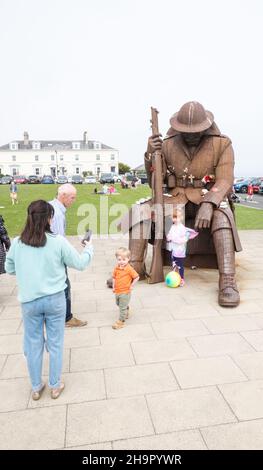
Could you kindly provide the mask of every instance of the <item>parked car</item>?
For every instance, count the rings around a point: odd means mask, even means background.
[[[68,178],[64,175],[61,175],[57,177],[57,179],[56,183],[59,184],[64,184],[68,182]]]
[[[263,181],[261,181],[261,184],[259,186],[259,194],[263,194]]]
[[[141,184],[146,184],[148,183],[148,179],[147,174],[141,174],[140,176]]]
[[[113,174],[114,182],[116,183],[120,183],[121,181],[121,175],[115,174]]]
[[[27,177],[27,180],[28,184],[39,184],[40,182],[40,178],[36,175],[31,175]]]
[[[75,184],[83,184],[84,178],[80,175],[73,175],[72,178],[72,183]]]
[[[1,179],[0,183],[3,184],[10,184],[13,178],[10,176],[3,176]]]
[[[26,177],[21,175],[17,175],[16,177],[15,175],[13,179],[16,184],[26,184],[28,181]]]
[[[247,193],[248,185],[250,182],[253,186],[253,189],[254,193],[258,193],[259,191],[259,187],[261,183],[261,178],[257,178],[253,179],[248,179],[235,184],[234,185],[235,192]]]
[[[85,176],[84,183],[89,184],[96,184],[97,182],[97,178],[94,176],[87,176],[86,178]]]
[[[107,183],[109,184],[113,184],[115,183],[114,174],[112,173],[102,173],[100,177],[100,183],[103,184]]]
[[[44,184],[54,184],[54,180],[52,176],[50,175],[44,175],[42,178],[41,183]]]

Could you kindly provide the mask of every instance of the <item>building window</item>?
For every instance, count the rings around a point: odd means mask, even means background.
[[[79,174],[80,172],[80,170],[77,166],[76,168],[76,174]]]
[[[18,149],[18,145],[17,142],[14,142],[9,144],[9,148],[12,150],[17,150]]]
[[[17,176],[18,174],[18,169],[17,168],[13,168],[12,170],[12,174],[13,176]]]
[[[115,155],[113,153],[111,156],[111,160],[115,160]]]
[[[55,160],[55,156],[53,155],[51,155],[51,161],[54,161]]]
[[[35,175],[38,176],[40,175],[40,168],[35,168]]]
[[[40,148],[40,142],[33,142],[32,146],[34,150],[39,150]]]
[[[35,161],[39,161],[39,156],[37,154],[35,157]]]
[[[75,160],[78,161],[79,159],[79,155],[75,155]]]
[[[100,159],[100,155],[98,153],[96,156],[96,160],[99,161]]]
[[[16,156],[14,154],[12,157],[12,161],[16,161]]]
[[[114,173],[115,173],[115,166],[111,166],[111,172]]]
[[[80,142],[72,142],[72,148],[75,149],[80,149]]]
[[[100,167],[97,167],[97,176],[101,175],[100,174]]]
[[[60,161],[63,161],[64,159],[63,155],[60,156]]]

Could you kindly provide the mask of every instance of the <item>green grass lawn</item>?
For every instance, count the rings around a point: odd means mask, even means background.
[[[107,214],[110,213],[109,220],[109,225],[117,219],[137,200],[151,195],[151,191],[148,185],[142,185],[135,189],[121,189],[120,185],[116,185],[120,195],[101,196],[93,194],[95,185],[77,185],[77,200],[73,206],[67,211],[67,235],[76,235],[78,224],[80,233],[84,232],[86,226],[91,220],[91,214],[90,209],[94,212],[92,220],[97,222],[97,233],[108,233],[107,220]],[[9,192],[9,185],[0,185],[0,208],[0,214],[2,214],[5,220],[6,226],[11,237],[18,235],[21,231],[25,223],[27,207],[31,201],[39,199],[51,200],[56,196],[57,185],[43,185],[18,185],[18,192],[19,204],[12,207]],[[263,229],[263,211],[248,208],[236,205],[236,217],[238,229]],[[100,206],[101,203],[106,203],[105,207]],[[95,233],[96,231],[91,223],[91,227]],[[113,232],[117,232],[114,227]]]
[[[107,215],[110,211],[109,221],[109,225],[119,218],[123,212],[127,212],[128,208],[137,200],[151,195],[151,191],[148,185],[142,185],[135,189],[121,189],[120,185],[116,185],[116,189],[121,194],[101,196],[93,193],[95,186],[99,189],[100,185],[87,184],[83,185],[76,185],[77,193],[77,200],[67,211],[67,235],[76,235],[79,222],[80,224],[80,233],[84,233],[86,225],[90,222],[90,219],[97,221],[97,233],[108,233],[107,224]],[[56,197],[57,185],[53,184],[49,185],[18,185],[18,205],[12,206],[9,194],[9,185],[0,185],[0,208],[0,213],[4,218],[6,227],[11,237],[18,235],[21,231],[24,225],[26,218],[26,211],[29,204],[33,201],[39,199],[50,200]],[[95,226],[91,224],[90,228],[96,233]],[[90,208],[89,204],[94,215],[90,214]],[[112,232],[118,232],[115,228]],[[102,208],[101,204],[105,204]],[[114,205],[119,204],[119,206]]]

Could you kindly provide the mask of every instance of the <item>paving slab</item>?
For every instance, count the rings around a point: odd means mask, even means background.
[[[23,343],[21,335],[16,334],[18,335],[10,335],[0,336],[0,354],[11,354],[22,353],[23,351]]]
[[[263,351],[263,331],[261,330],[259,331],[254,331],[246,332],[242,332],[242,335],[249,344],[257,351]]]
[[[164,433],[212,425],[227,423],[236,421],[236,417],[226,403],[219,391],[214,387],[209,387],[205,388],[199,388],[147,395],[147,401],[156,432],[157,433]]]
[[[63,448],[64,446],[66,419],[66,406],[58,406],[50,408],[41,408],[34,410],[19,411],[10,413],[0,413],[0,449],[5,450],[46,450]]]
[[[183,450],[206,450],[207,448],[201,435],[197,429],[192,431],[173,432],[165,434],[160,434],[146,437],[122,440],[113,442],[113,449],[116,450],[172,450],[178,449]]]
[[[123,438],[128,438],[152,435],[154,431],[145,398],[143,397],[131,397],[133,398],[110,399],[97,402],[69,405],[68,410],[66,438],[66,446],[75,446],[117,440]]]
[[[5,319],[1,318],[0,325],[0,335],[3,335],[16,334],[21,322],[21,320],[19,319]]]
[[[7,355],[0,355],[0,375],[1,377],[1,372],[3,368],[7,358]]]
[[[247,421],[238,423],[215,426],[201,429],[201,432],[209,450],[263,450],[263,420],[262,420]]]
[[[154,331],[151,326],[147,324],[129,325],[127,321],[127,326],[119,330],[114,330],[110,327],[104,327],[100,328],[100,332],[101,344],[110,344],[114,343],[118,344],[123,343],[129,343],[134,341],[149,340],[155,339]]]
[[[220,389],[225,399],[239,420],[249,420],[254,419],[263,418],[263,380],[256,381],[251,381],[231,384],[219,385],[219,389]]]
[[[112,450],[112,444],[109,442],[105,442],[107,443],[103,443],[87,445],[71,447],[67,447],[62,450],[78,450],[82,451],[89,450],[93,451],[100,450]]]
[[[65,384],[65,389],[59,398],[59,404],[79,403],[96,400],[101,400],[106,397],[104,379],[102,371],[90,371],[86,372],[79,372],[62,375],[62,380]],[[47,386],[42,395],[41,400],[37,401],[30,399],[28,407],[31,408],[36,408],[46,406],[57,406],[57,400],[51,400],[49,388]]]
[[[165,362],[190,358],[196,357],[196,354],[185,339],[179,338],[175,340],[157,340],[131,343],[135,359],[137,364],[152,363]]]
[[[152,325],[157,338],[162,340],[167,339],[182,338],[194,336],[206,335],[210,332],[200,320],[174,320],[176,321],[164,322],[153,322]]]
[[[5,364],[0,375],[0,378],[6,379],[11,378],[28,377],[28,371],[26,359],[23,354],[13,354],[8,356]],[[63,372],[69,372],[69,361],[70,351],[65,348],[63,356]],[[49,355],[46,353],[44,353],[43,370],[43,376],[48,376],[49,370]]]
[[[29,402],[29,397],[31,392],[30,383],[28,379],[19,378],[21,379],[17,379],[1,380],[0,383],[0,412],[12,411],[17,410],[21,410],[27,408],[28,400]]]
[[[16,318],[18,319],[22,319],[21,307],[20,306],[4,306],[2,307],[1,316],[1,320],[4,319],[12,319]]]
[[[173,374],[171,369],[168,364],[163,363],[157,364],[124,367],[105,370],[105,380],[107,393],[107,397],[112,398],[137,395],[142,395],[148,393],[160,392],[178,389],[178,385]]]
[[[71,363],[70,370],[71,372],[78,371],[82,371],[92,369],[102,369],[107,368],[134,365],[135,363],[130,345],[125,343],[121,344],[107,344],[100,346],[96,347],[84,348],[75,348],[71,350]]]
[[[95,346],[100,344],[98,328],[81,327],[83,328],[65,328],[65,334],[64,345],[65,349],[70,348],[75,348],[91,346]]]
[[[233,359],[247,377],[251,380],[263,379],[263,352],[256,352],[249,354],[245,354],[233,355]]]
[[[253,352],[252,346],[243,338],[239,334],[233,333],[234,334],[228,333],[230,334],[213,335],[197,337],[192,337],[188,339],[189,343],[200,357],[203,357],[223,355],[238,353],[246,353]]]
[[[198,305],[181,305],[175,308],[171,307],[169,309],[172,315],[175,320],[184,319],[196,319],[203,318],[220,317],[220,315],[216,308],[213,305],[203,301],[203,295],[202,298],[202,302],[198,303]]]
[[[227,357],[217,357],[213,358],[197,359],[178,361],[171,362],[171,365],[177,380],[181,388],[190,388],[206,386],[227,383],[246,381],[247,377],[242,372],[238,366],[234,362],[231,358],[226,356]]]
[[[224,333],[244,331],[255,330],[260,330],[260,326],[250,317],[244,315],[242,316],[231,316],[227,317],[207,318],[203,318],[203,322],[209,331],[214,334],[220,334]]]

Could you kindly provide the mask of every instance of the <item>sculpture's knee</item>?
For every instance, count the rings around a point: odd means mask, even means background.
[[[229,220],[227,216],[221,211],[216,209],[217,210],[214,210],[213,218],[212,222],[211,231],[212,234],[217,231],[223,229],[228,229],[232,230],[232,228]]]

